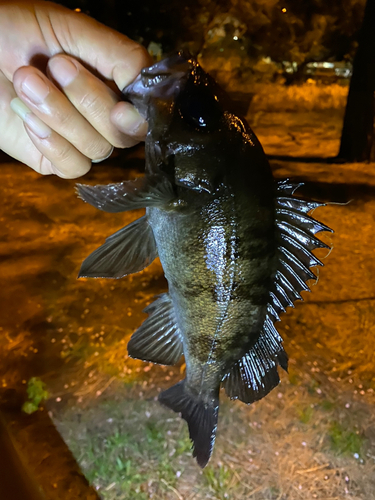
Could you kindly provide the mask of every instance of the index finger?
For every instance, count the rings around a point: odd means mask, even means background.
[[[101,74],[104,78],[115,81],[117,87],[121,90],[135,79],[143,67],[150,65],[152,61],[145,48],[121,34],[89,17],[84,14],[59,8],[55,5],[50,9],[45,8],[47,2],[37,6],[36,11],[39,21],[45,24],[45,29],[51,31],[50,35],[56,39],[64,52],[78,58]]]

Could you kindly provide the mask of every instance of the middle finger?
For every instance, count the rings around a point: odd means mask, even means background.
[[[129,129],[128,133],[122,133],[111,121],[111,112],[120,99],[105,83],[94,75],[75,59],[67,55],[59,54],[50,59],[48,65],[49,72],[73,105],[101,135],[105,137],[113,146],[122,148],[132,146],[140,141],[137,134],[132,135],[130,130],[138,130],[141,125],[145,125],[145,121],[139,114],[134,107],[129,104],[126,110],[127,124]]]
[[[93,160],[100,160],[108,156],[112,150],[112,146],[82,115],[62,93],[44,74],[34,67],[28,66],[19,68],[15,73],[13,77],[13,84],[18,96],[28,107],[37,116],[51,128],[73,145],[84,155]]]

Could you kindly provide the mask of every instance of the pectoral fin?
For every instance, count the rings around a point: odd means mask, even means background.
[[[155,302],[151,304],[143,311],[150,315],[136,331],[131,338],[128,344],[128,352],[131,357],[160,364],[169,365],[176,364],[180,359],[183,353],[182,337],[175,318],[173,304],[168,293],[161,295]]]
[[[86,277],[119,278],[123,276],[141,271],[150,264],[157,256],[157,248],[153,232],[149,224],[146,215],[118,231],[108,238],[105,243],[85,259],[81,267],[78,277]]]
[[[167,205],[175,196],[172,185],[164,175],[158,174],[153,174],[130,181],[126,181],[114,184],[90,186],[90,185],[77,184],[76,189],[79,197],[86,202],[103,211],[114,213],[147,207],[153,207]]]

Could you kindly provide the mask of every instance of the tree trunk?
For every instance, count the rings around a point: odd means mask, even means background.
[[[359,37],[359,45],[353,63],[353,72],[350,84],[342,132],[340,148],[338,158],[350,162],[375,161],[374,120],[375,60],[375,0],[367,0],[363,21]]]

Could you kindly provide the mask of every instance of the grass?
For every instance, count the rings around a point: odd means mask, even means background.
[[[160,495],[163,497],[167,490],[173,489],[181,470],[178,459],[190,452],[191,446],[186,431],[178,420],[172,423],[178,427],[178,440],[166,441],[170,422],[159,421],[149,415],[148,411],[149,405],[144,401],[133,401],[132,403],[116,405],[112,403],[106,403],[98,410],[91,410],[85,416],[84,425],[75,423],[75,427],[69,429],[70,433],[68,440],[71,450],[81,465],[86,476],[99,492],[103,499],[129,499],[141,500]]]
[[[226,500],[224,499],[230,498],[231,491],[237,482],[236,478],[233,472],[225,465],[219,464],[219,466],[215,468],[216,467],[208,466],[203,472],[203,477],[209,490],[214,493],[215,497],[221,500]]]
[[[375,460],[366,457],[370,443],[364,436],[364,429],[374,424],[374,415],[364,413],[362,407],[351,406],[350,412],[344,413],[342,400],[311,393],[312,380],[306,378],[297,386],[289,383],[286,375],[280,386],[261,402],[248,406],[222,398],[217,439],[213,456],[207,467],[202,471],[193,459],[186,425],[177,415],[161,407],[154,399],[132,399],[121,393],[120,385],[113,390],[117,400],[99,401],[84,409],[73,408],[60,415],[55,423],[90,481],[104,500],[126,499],[205,500],[254,500],[288,500],[345,497],[347,490],[356,499],[371,499],[375,486]]]
[[[314,409],[310,406],[309,406],[298,411],[299,419],[301,423],[308,424],[311,420],[314,414]]]
[[[358,430],[356,431],[347,429],[347,427],[340,423],[335,421],[331,425],[329,429],[329,435],[332,449],[337,453],[343,455],[361,456],[365,441],[363,437]]]

